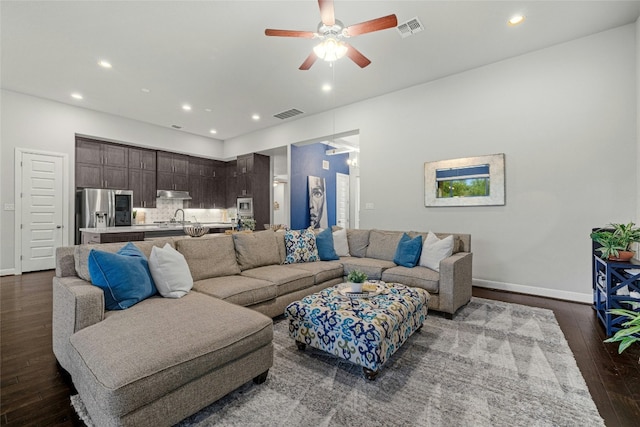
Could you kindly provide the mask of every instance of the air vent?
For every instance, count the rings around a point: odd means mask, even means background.
[[[403,23],[399,24],[396,28],[401,37],[404,38],[408,37],[416,33],[423,31],[424,27],[420,21],[419,18],[415,17]]]
[[[303,112],[297,109],[291,109],[274,115],[274,117],[278,118],[282,120],[290,118],[298,115],[303,114]]]
[[[171,127],[175,129],[180,129],[183,127],[175,124],[172,124]]]

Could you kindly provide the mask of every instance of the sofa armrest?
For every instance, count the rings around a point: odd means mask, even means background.
[[[452,315],[461,307],[470,301],[472,293],[472,253],[468,252],[458,252],[440,262],[439,299],[439,310]]]
[[[104,320],[104,295],[103,290],[75,276],[53,277],[53,309],[52,328],[53,348],[55,356],[62,367],[69,370],[68,346],[71,335],[82,329]]]

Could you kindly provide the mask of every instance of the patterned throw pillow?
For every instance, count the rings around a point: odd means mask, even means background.
[[[287,230],[285,233],[286,258],[284,263],[288,264],[319,261],[316,239],[314,232],[309,229],[297,231],[295,230]]]

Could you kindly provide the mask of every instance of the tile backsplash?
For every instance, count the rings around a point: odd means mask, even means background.
[[[209,222],[224,222],[231,221],[235,216],[236,209],[191,209],[183,208],[184,202],[181,200],[157,199],[156,204],[156,208],[134,208],[139,213],[144,213],[144,223],[152,223],[158,221],[168,221],[175,216],[174,214],[177,209],[184,209],[186,221],[190,221]],[[178,219],[181,220],[181,215],[179,212]],[[140,223],[139,218],[136,218],[136,222]]]

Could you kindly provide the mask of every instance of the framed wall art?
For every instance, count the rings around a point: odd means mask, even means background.
[[[424,164],[425,194],[425,206],[430,207],[459,206],[492,206],[505,204],[505,182],[504,153],[499,154],[428,162]]]

